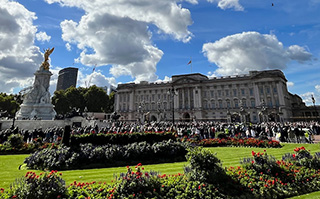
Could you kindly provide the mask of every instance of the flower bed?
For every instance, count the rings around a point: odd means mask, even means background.
[[[122,145],[137,142],[143,142],[152,143],[159,142],[171,139],[175,139],[175,137],[173,133],[169,132],[165,132],[161,131],[163,132],[156,132],[134,133],[126,133],[128,132],[120,133],[115,132],[109,133],[97,133],[99,134],[93,133],[77,135],[77,134],[71,136],[71,145],[77,145],[87,143],[91,143],[95,145],[112,144],[120,144]]]
[[[152,171],[146,171],[140,162],[135,168],[127,166],[126,171],[115,178],[112,184],[92,182],[74,182],[64,187],[60,174],[56,171],[52,171],[42,176],[29,171],[25,177],[17,181],[19,186],[11,186],[9,190],[0,189],[0,197],[5,199],[18,197],[23,192],[22,198],[40,198],[33,195],[36,191],[49,190],[52,198],[163,198],[260,198],[285,198],[320,190],[320,174],[319,165],[315,159],[319,160],[318,155],[305,155],[309,153],[305,148],[300,147],[295,149],[290,159],[286,154],[282,160],[277,160],[273,157],[268,155],[266,151],[260,152],[252,151],[252,157],[246,158],[242,161],[242,166],[234,167],[223,169],[220,164],[220,160],[216,158],[214,154],[200,148],[190,149],[187,155],[188,163],[184,174],[168,175]],[[313,162],[313,164],[300,164],[303,162]],[[49,182],[53,184],[48,187]],[[60,189],[55,189],[55,187],[60,187]]]
[[[100,146],[89,144],[81,144],[79,148],[72,148],[64,146],[61,146],[57,148],[48,148],[35,152],[25,159],[25,162],[29,168],[34,169],[42,169],[40,170],[49,169],[60,170],[73,169],[90,168],[107,167],[124,165],[129,163],[134,164],[141,161],[155,163],[181,161],[185,161],[186,148],[186,144],[170,140],[151,144],[144,142],[135,143],[124,145],[113,145],[109,144]]]
[[[187,139],[186,141],[193,143],[199,146],[208,147],[221,147],[226,146],[245,147],[252,147],[271,148],[280,148],[282,147],[280,143],[281,142],[270,140],[263,140],[252,138],[235,138],[227,137],[229,138],[225,138],[219,139],[220,138],[207,139],[203,139],[199,141],[191,139]]]

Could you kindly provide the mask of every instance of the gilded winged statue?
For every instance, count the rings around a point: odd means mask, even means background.
[[[51,55],[54,50],[54,46],[52,49],[49,48],[45,51],[44,56],[44,60],[41,65],[40,68],[41,69],[45,70],[49,70],[49,67],[50,65],[48,61],[49,61],[49,59],[50,53]]]

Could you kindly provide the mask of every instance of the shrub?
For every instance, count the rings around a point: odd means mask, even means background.
[[[11,134],[8,138],[8,139],[7,143],[11,146],[16,148],[20,148],[24,143],[23,138],[23,136],[19,134]]]
[[[180,142],[175,142],[171,140],[151,144],[144,142],[128,144],[126,145],[113,145],[109,144],[101,146],[97,146],[90,144],[81,144],[79,148],[76,149],[64,146],[57,148],[46,148],[40,151],[35,152],[25,159],[25,162],[29,168],[36,169],[54,169],[61,170],[70,169],[91,168],[115,166],[120,166],[126,164],[135,164],[139,162],[147,162],[154,163],[178,161],[185,161],[186,145]]]
[[[21,178],[16,180],[16,182],[12,184],[10,190],[8,190],[8,194],[9,198],[13,198],[36,199],[45,199],[62,198],[66,198],[66,192],[65,181],[61,177],[61,173],[58,174],[57,171],[51,171],[50,173],[46,172],[38,175],[34,172],[29,171],[31,172],[27,172],[25,176]]]
[[[298,166],[304,166],[308,168],[319,169],[320,169],[320,153],[318,152],[317,151],[313,157],[308,150],[304,147],[303,146],[301,147],[296,147],[293,154],[289,153],[288,153],[283,156],[282,155],[282,160],[289,162]]]
[[[188,168],[184,170],[188,172],[189,179],[202,182],[215,183],[217,179],[218,180],[219,180],[217,176],[219,176],[224,173],[220,160],[213,154],[211,152],[200,147],[195,147],[197,148],[189,148],[186,157],[189,164]]]
[[[91,133],[87,134],[77,135],[76,134],[71,136],[71,145],[75,146],[86,143],[91,143],[94,145],[114,144],[125,145],[130,143],[141,142],[145,142],[153,144],[152,143],[165,141],[170,139],[174,140],[175,138],[174,134],[170,132],[156,132],[134,133],[128,133],[124,132],[126,133],[97,133],[99,134]]]

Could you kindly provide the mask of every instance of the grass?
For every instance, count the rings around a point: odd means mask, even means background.
[[[239,161],[242,158],[251,156],[251,151],[260,152],[266,150],[269,155],[272,155],[278,159],[281,159],[282,155],[286,153],[293,153],[293,149],[296,147],[305,146],[312,154],[320,151],[320,144],[283,144],[283,148],[255,148],[233,147],[222,147],[206,148],[216,154],[218,158],[222,161],[222,166],[225,167],[236,166],[240,165]],[[113,167],[115,168],[96,169],[78,170],[62,171],[63,175],[63,179],[69,184],[76,180],[78,182],[87,182],[98,181],[105,182],[109,183],[114,178],[114,174],[118,174],[122,172],[126,172],[126,167]],[[18,170],[19,164],[20,166],[28,155],[0,155],[0,187],[5,188],[9,188],[10,184],[17,178],[25,175],[27,170]],[[161,172],[163,174],[174,174],[183,172],[183,168],[188,162],[179,162],[177,163],[156,164],[150,165],[144,165],[146,170],[152,170]],[[317,192],[306,195],[306,197],[302,196],[298,198],[310,198],[314,199],[316,198],[320,198],[320,192]],[[36,172],[40,174],[40,171]],[[296,199],[299,197],[294,197]]]

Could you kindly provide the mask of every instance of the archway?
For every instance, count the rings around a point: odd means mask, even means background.
[[[241,119],[239,114],[237,113],[233,113],[231,116],[231,122],[235,123],[240,122],[241,122]]]
[[[154,122],[154,121],[158,121],[157,120],[156,116],[152,115],[150,119],[150,120]]]
[[[184,113],[183,116],[183,121],[188,122],[192,121],[191,120],[190,114],[188,113]]]

